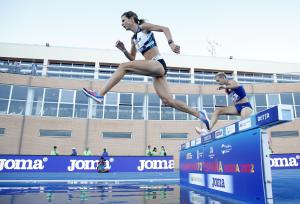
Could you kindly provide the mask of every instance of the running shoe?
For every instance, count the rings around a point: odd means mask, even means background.
[[[203,136],[209,133],[207,129],[204,128],[202,129],[198,127],[195,127],[195,129],[199,136]]]
[[[98,103],[103,103],[104,97],[100,95],[95,91],[91,89],[83,88],[82,87],[82,91],[89,97],[90,97]]]
[[[207,130],[210,130],[210,121],[207,115],[206,110],[202,110],[200,111],[199,112],[199,118],[206,126]]]

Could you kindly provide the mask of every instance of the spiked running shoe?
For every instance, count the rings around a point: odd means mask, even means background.
[[[205,110],[201,110],[203,111],[199,111],[199,118],[206,126],[207,130],[210,130],[210,121]]]
[[[82,91],[89,97],[90,97],[98,103],[103,103],[104,97],[99,95],[96,91],[92,90],[93,89],[82,88]]]

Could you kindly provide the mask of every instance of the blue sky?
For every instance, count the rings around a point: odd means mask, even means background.
[[[59,46],[93,48],[116,50],[114,46],[117,40],[122,40],[129,48],[131,32],[126,32],[121,26],[120,16],[123,12],[131,10],[137,13],[140,18],[144,18],[151,23],[167,26],[171,29],[174,41],[181,46],[181,52],[185,55],[191,55],[210,56],[208,41],[215,41],[220,44],[216,49],[216,56],[227,58],[231,55],[235,58],[300,63],[300,1],[296,0],[187,0],[183,1],[165,0],[140,1],[132,0],[123,1],[117,0],[106,1],[102,0],[0,0],[0,23],[1,27],[0,42],[6,42],[36,44],[44,45],[47,41],[53,46]],[[156,33],[156,37],[161,53],[171,53],[163,33]]]

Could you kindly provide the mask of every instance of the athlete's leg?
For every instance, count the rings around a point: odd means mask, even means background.
[[[223,115],[239,115],[239,114],[236,109],[235,106],[229,106],[225,107],[217,108],[213,113],[211,117],[210,129],[212,129],[218,120],[218,116]]]
[[[242,109],[240,115],[241,115],[241,119],[247,118],[248,117],[252,114],[253,110],[249,107],[246,107]]]
[[[152,76],[154,77],[159,76],[163,76],[164,74],[164,69],[162,65],[157,61],[153,60],[134,60],[136,61],[132,61],[120,64],[117,69],[111,76],[105,84],[101,89],[100,91],[100,95],[103,96],[112,88],[123,78],[126,73],[133,73],[141,75]]]
[[[176,100],[172,98],[169,92],[169,88],[165,76],[161,76],[163,77],[153,77],[153,84],[157,94],[161,99],[163,103],[172,107],[183,112],[188,113],[198,118],[199,118],[199,115],[198,111],[189,107],[184,103],[180,101]]]

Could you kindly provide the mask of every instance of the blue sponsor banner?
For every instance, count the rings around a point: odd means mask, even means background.
[[[214,141],[210,143],[200,145],[180,152],[180,176],[181,184],[197,189],[204,190],[218,195],[251,203],[265,203],[265,190],[263,178],[263,168],[261,140],[261,130],[258,128],[235,134],[231,137],[225,137]]]
[[[48,155],[44,156],[28,155],[0,155],[0,172],[97,172],[97,169],[99,157],[97,156],[52,156]],[[110,168],[109,172],[166,172],[174,170],[174,163],[173,156],[158,156],[154,157],[144,156],[113,156],[105,158],[109,161]]]
[[[263,126],[269,124],[270,124],[279,120],[278,109],[277,105],[276,107],[275,105],[274,107],[267,109],[256,114],[256,125],[259,126]]]
[[[270,163],[272,170],[277,169],[300,169],[300,163],[299,165],[300,159],[300,153],[293,153],[291,154],[271,154],[270,157]]]

